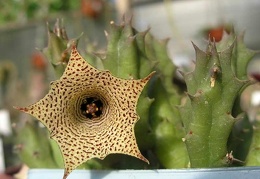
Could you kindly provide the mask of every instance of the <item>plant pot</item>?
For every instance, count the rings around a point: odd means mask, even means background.
[[[171,178],[192,179],[196,178],[203,179],[217,179],[221,178],[221,179],[244,178],[242,179],[249,178],[247,179],[255,178],[259,178],[260,174],[260,167],[234,167],[230,168],[220,168],[198,169],[185,169],[151,170],[75,170],[69,175],[68,179],[123,179],[121,178],[128,179],[142,179],[146,178],[153,179],[173,179]],[[54,178],[61,179],[63,176],[64,169],[30,169],[28,175],[28,179],[50,178]]]

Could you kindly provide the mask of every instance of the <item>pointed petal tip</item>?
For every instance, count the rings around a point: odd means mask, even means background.
[[[144,157],[144,159],[141,159],[149,165],[150,165],[150,164],[149,160]]]
[[[156,72],[157,71],[154,71],[152,72],[147,76],[141,79],[138,80],[142,82],[145,84],[153,77]]]
[[[157,71],[152,71],[154,72],[151,72],[148,76],[143,79],[143,80],[147,82],[148,81],[153,77],[156,72]]]
[[[71,43],[71,58],[74,54],[74,56],[77,56],[78,52],[76,42],[73,40]]]
[[[29,109],[25,107],[21,107],[13,106],[13,108],[23,112],[28,112],[29,110]]]
[[[70,43],[72,43],[72,50],[77,50],[76,42],[74,40]]]
[[[67,178],[72,171],[67,169],[66,167],[64,171],[63,179],[67,179]]]
[[[144,157],[140,152],[139,154],[135,156],[134,154],[134,157],[136,157],[141,160],[145,162],[149,165],[150,164],[149,160]]]
[[[68,173],[64,173],[63,179],[66,179],[68,177]]]

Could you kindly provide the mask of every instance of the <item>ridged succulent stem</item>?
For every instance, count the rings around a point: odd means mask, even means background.
[[[248,155],[246,161],[246,166],[259,166],[260,164],[260,158],[259,156],[260,152],[259,148],[260,150],[260,121],[256,121],[253,128],[253,136],[251,144]]]
[[[209,42],[206,52],[202,51],[196,46],[194,45],[196,53],[196,65],[194,71],[184,75],[185,81],[187,84],[187,94],[188,98],[185,105],[180,108],[186,134],[185,138],[183,139],[187,147],[190,159],[191,167],[199,168],[202,167],[218,167],[228,165],[232,163],[227,146],[228,139],[236,119],[232,115],[232,111],[235,100],[239,95],[240,90],[245,86],[249,84],[249,81],[242,81],[237,78],[232,70],[232,63],[231,61],[233,53],[234,43],[226,49],[220,52],[217,49],[215,43]]]

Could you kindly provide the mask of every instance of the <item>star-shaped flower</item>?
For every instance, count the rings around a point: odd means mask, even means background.
[[[122,79],[112,76],[109,71],[101,71],[96,69],[87,63],[80,55],[75,47],[73,46],[70,59],[64,73],[60,79],[51,83],[49,92],[45,97],[36,103],[24,108],[16,108],[22,111],[31,114],[40,120],[49,130],[51,138],[57,142],[61,150],[65,164],[64,178],[67,178],[70,172],[83,163],[92,158],[97,158],[104,159],[108,154],[118,153],[130,155],[138,158],[148,163],[150,162],[139,152],[134,132],[134,127],[139,118],[136,112],[136,107],[138,99],[144,87],[154,73],[152,73],[143,79],[135,80],[128,80]]]

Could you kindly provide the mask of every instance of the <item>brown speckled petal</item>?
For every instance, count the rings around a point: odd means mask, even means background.
[[[89,65],[79,54],[75,47],[72,50],[71,57],[64,73],[60,79],[51,83],[51,86],[48,94],[38,102],[25,108],[16,108],[22,111],[30,114],[36,117],[47,127],[50,132],[51,138],[57,142],[61,150],[64,159],[65,167],[64,178],[67,178],[70,172],[83,163],[92,158],[97,158],[104,159],[108,154],[118,153],[130,155],[138,158],[148,163],[150,162],[141,154],[138,148],[134,132],[134,126],[139,118],[136,112],[136,107],[138,99],[144,87],[154,73],[152,73],[144,79],[134,80],[126,80],[115,77],[108,71],[100,71]]]

